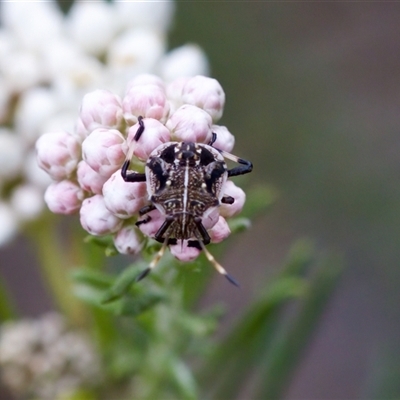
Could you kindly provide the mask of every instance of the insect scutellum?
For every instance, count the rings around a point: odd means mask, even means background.
[[[203,223],[203,219],[222,203],[231,204],[235,201],[231,196],[224,196],[223,188],[227,178],[252,172],[252,163],[222,150],[212,147],[218,136],[213,132],[212,138],[208,144],[189,142],[168,142],[161,145],[152,152],[147,160],[144,173],[140,173],[128,171],[135,144],[138,142],[145,129],[143,118],[138,116],[139,127],[134,137],[121,171],[122,178],[127,182],[146,182],[149,199],[149,203],[139,211],[140,216],[146,216],[141,220],[137,221],[137,225],[149,222],[151,218],[148,213],[153,210],[158,209],[166,218],[153,238],[163,245],[148,267],[137,277],[137,281],[143,279],[157,264],[164,253],[167,246],[177,244],[177,242],[187,240],[188,247],[195,247],[204,251],[206,257],[219,273],[223,275],[232,283],[237,286],[239,285],[215,259],[205,246],[210,243],[210,237]],[[232,160],[240,165],[229,170],[226,164],[225,159]]]

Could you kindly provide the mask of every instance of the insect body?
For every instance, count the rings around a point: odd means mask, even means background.
[[[163,254],[167,246],[186,240],[189,247],[195,247],[204,251],[207,258],[220,273],[226,276],[231,283],[238,284],[214,258],[208,251],[205,246],[210,243],[210,237],[202,222],[222,203],[232,204],[235,200],[229,196],[224,196],[223,187],[228,177],[247,173],[252,171],[252,163],[211,146],[216,141],[216,133],[213,137],[209,144],[202,144],[190,142],[170,142],[162,144],[151,153],[147,161],[144,173],[128,172],[130,161],[129,152],[121,172],[123,179],[128,182],[141,182],[146,181],[150,204],[142,208],[139,212],[142,217],[156,208],[165,216],[165,220],[155,235],[154,239],[164,244],[147,269],[138,276],[137,280],[144,278],[156,265]],[[143,118],[139,117],[139,128],[133,140],[138,141],[144,130]],[[228,169],[225,158],[230,159],[240,164],[237,168]],[[138,225],[150,221],[148,214],[146,218],[137,222]]]

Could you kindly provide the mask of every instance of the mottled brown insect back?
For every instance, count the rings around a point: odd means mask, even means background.
[[[165,216],[165,220],[153,238],[163,244],[159,252],[146,270],[138,276],[137,280],[144,278],[156,265],[163,254],[167,246],[176,244],[180,241],[187,241],[188,247],[195,247],[204,251],[207,258],[219,272],[227,277],[229,281],[238,286],[236,282],[214,258],[208,251],[205,246],[210,243],[210,237],[202,222],[222,203],[232,204],[234,200],[231,196],[224,196],[223,188],[228,177],[247,173],[252,170],[252,163],[218,149],[211,146],[217,138],[214,133],[210,144],[205,144],[189,142],[167,142],[156,148],[150,155],[147,161],[144,174],[128,171],[130,160],[126,159],[121,172],[123,179],[127,182],[135,182],[146,181],[150,204],[142,208],[139,213],[145,218],[138,221],[139,225],[150,221],[150,216],[146,214],[155,209]],[[225,158],[230,159],[242,165],[232,169],[228,169]],[[143,120],[139,118],[140,126],[134,140],[139,139],[144,130]]]

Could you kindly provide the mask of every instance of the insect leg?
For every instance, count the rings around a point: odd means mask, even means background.
[[[217,149],[221,154],[222,156],[235,162],[242,165],[228,170],[228,177],[240,175],[244,174],[249,173],[252,171],[253,167],[252,163],[249,161],[229,153],[222,150]]]
[[[149,265],[149,267],[144,270],[136,277],[135,281],[137,282],[141,280],[147,276],[156,266],[162,257],[164,253],[167,246],[167,238],[163,241],[163,245]]]
[[[229,282],[238,287],[240,287],[238,283],[233,277],[229,275],[225,269],[217,262],[213,256],[207,249],[202,241],[199,241],[199,243],[206,256],[209,261],[219,273],[223,275],[227,278]]]
[[[164,243],[154,258],[147,269],[143,270],[136,278],[136,281],[140,281],[150,273],[155,267],[158,263],[165,251],[165,249],[171,240],[167,235],[164,239],[163,236],[166,232],[170,226],[174,219],[173,217],[167,217],[166,219],[155,235],[155,240]]]
[[[146,177],[144,173],[130,172],[129,174],[127,171],[129,167],[131,158],[132,158],[134,149],[134,145],[140,138],[145,128],[143,121],[143,119],[140,115],[138,118],[139,127],[136,133],[130,146],[124,163],[121,170],[121,175],[125,182],[146,182]]]

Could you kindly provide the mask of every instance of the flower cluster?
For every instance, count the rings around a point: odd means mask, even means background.
[[[16,322],[9,322],[2,325],[0,332],[0,353],[1,381],[16,395],[34,396],[35,398],[48,399],[60,398],[64,395],[70,394],[79,389],[91,387],[99,383],[101,373],[99,368],[100,362],[97,354],[88,339],[80,332],[69,330],[64,319],[59,314],[52,313],[43,315],[40,319],[24,320]]]
[[[43,208],[43,192],[49,183],[48,176],[37,166],[33,147],[36,140],[42,132],[58,128],[73,130],[77,109],[84,94],[99,87],[121,94],[127,81],[138,74],[145,72],[155,72],[168,82],[179,76],[191,76],[208,73],[207,58],[197,45],[188,44],[167,52],[167,34],[174,12],[174,3],[168,0],[160,2],[114,1],[101,0],[94,2],[76,1],[66,15],[61,12],[55,0],[41,2],[1,2],[0,7],[0,218],[0,246],[13,238],[20,225],[27,221],[37,219]]]
[[[138,252],[141,248],[144,236],[153,237],[166,217],[157,210],[149,212],[150,222],[141,224],[137,229],[138,211],[149,203],[146,182],[125,182],[121,175],[121,168],[126,158],[130,159],[132,168],[138,172],[143,172],[145,163],[151,153],[162,144],[172,141],[177,142],[186,141],[209,144],[215,132],[217,138],[213,146],[230,153],[234,144],[234,138],[227,128],[215,124],[222,115],[225,99],[224,91],[217,80],[199,75],[191,78],[179,78],[167,84],[157,76],[143,73],[130,81],[123,98],[109,91],[99,90],[88,93],[83,99],[76,128],[73,132],[59,131],[46,133],[39,138],[36,145],[39,165],[55,180],[47,189],[45,199],[50,210],[56,213],[69,214],[80,212],[80,220],[84,229],[92,235],[113,235],[115,246],[120,253],[130,254]],[[230,233],[226,219],[240,212],[245,200],[245,193],[232,182],[228,180],[223,188],[223,194],[234,198],[233,204],[223,204],[215,211],[202,220],[214,243],[224,240]],[[184,262],[198,257],[198,248],[188,247],[186,242],[171,246],[172,254]],[[143,116],[145,131],[137,142],[133,140],[139,128],[138,116]]]

